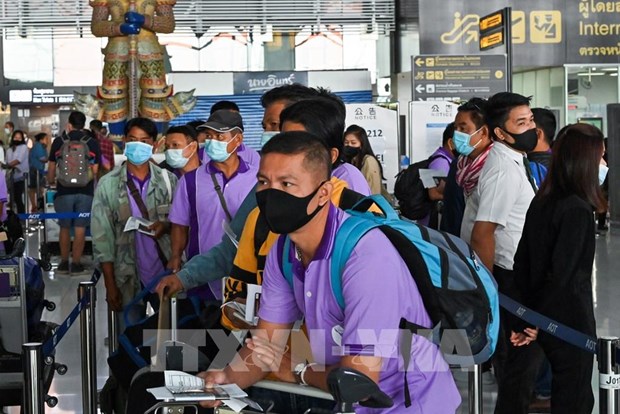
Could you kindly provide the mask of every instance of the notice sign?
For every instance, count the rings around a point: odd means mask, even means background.
[[[412,57],[412,66],[413,70],[412,79],[412,95],[414,100],[423,101],[432,101],[441,100],[458,101],[467,100],[473,97],[479,97],[486,98],[496,93],[507,90],[507,70],[506,55],[420,55]]]

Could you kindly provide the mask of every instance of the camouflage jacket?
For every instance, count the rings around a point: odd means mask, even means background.
[[[115,278],[117,286],[124,285],[129,278],[133,278],[139,286],[135,256],[134,231],[124,232],[124,228],[127,221],[132,215],[128,196],[126,163],[101,178],[97,186],[93,200],[91,216],[91,230],[94,260],[98,263],[114,262]],[[146,204],[151,220],[167,221],[168,212],[178,179],[171,173],[149,162],[150,168],[150,179]],[[164,235],[158,241],[161,248],[166,257],[170,257],[171,247],[169,235]],[[169,178],[169,183],[163,178],[163,174],[167,174]]]

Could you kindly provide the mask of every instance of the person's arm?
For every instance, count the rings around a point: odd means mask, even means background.
[[[106,193],[106,183],[102,181],[95,191],[91,212],[91,230],[93,250],[93,257],[94,261],[100,263],[103,271],[106,290],[106,299],[111,309],[117,311],[122,311],[122,296],[115,281],[114,263],[116,258],[115,239],[115,231],[113,223],[113,215]]]
[[[56,162],[56,156],[55,152],[57,147],[56,143],[59,138],[53,141],[50,151],[48,159],[48,165],[47,182],[49,186],[55,185],[55,181],[56,177],[55,178]]]
[[[188,241],[189,227],[173,223],[171,225],[171,257],[168,263],[168,269],[175,271],[179,271],[181,264],[182,256]]]
[[[177,288],[181,287],[186,290],[220,279],[229,275],[232,269],[233,263],[237,248],[230,239],[228,235],[224,234],[220,243],[215,246],[205,253],[194,256],[183,267],[177,274],[169,276],[163,279],[157,287],[159,293],[164,287]],[[239,238],[249,214],[256,206],[255,189],[252,189],[244,200],[230,223],[230,227],[233,233]]]
[[[494,263],[495,251],[495,231],[498,225],[497,223],[477,221],[474,224],[471,237],[471,247],[478,255],[489,271],[492,272]]]
[[[96,177],[98,173],[99,168],[101,161],[101,153],[99,144],[95,138],[92,136],[88,143],[89,147],[94,153],[94,158],[90,164],[91,169],[94,177]]]
[[[370,188],[371,194],[381,194],[382,180],[378,160],[374,157],[369,155],[365,157],[362,166],[361,171],[368,183]]]

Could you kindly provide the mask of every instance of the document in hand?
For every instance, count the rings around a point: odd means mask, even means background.
[[[124,228],[124,232],[132,231],[136,230],[142,233],[146,234],[150,236],[154,236],[156,232],[148,228],[155,223],[144,218],[132,216],[128,219]]]
[[[147,390],[158,400],[180,402],[191,402],[220,400],[234,410],[239,411],[247,405],[262,411],[261,407],[253,401],[247,398],[247,394],[239,387],[235,384],[226,384],[218,385],[212,388],[205,388],[205,384],[202,378],[180,371],[176,371],[164,370],[165,383],[164,387],[151,388]]]

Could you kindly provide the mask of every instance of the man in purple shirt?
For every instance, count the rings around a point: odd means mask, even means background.
[[[403,363],[399,356],[399,321],[403,317],[422,326],[432,326],[416,286],[405,264],[389,240],[378,230],[372,230],[360,240],[346,264],[341,277],[345,305],[344,312],[337,304],[330,286],[330,266],[336,233],[348,215],[331,204],[330,198],[333,187],[329,180],[332,161],[328,149],[308,133],[290,140],[285,133],[276,137],[263,147],[261,165],[258,177],[257,202],[272,232],[290,235],[291,245],[288,254],[293,268],[293,287],[289,285],[281,270],[284,245],[282,236],[268,256],[264,274],[258,326],[239,354],[223,371],[208,371],[200,374],[208,384],[235,383],[245,389],[272,371],[282,381],[309,385],[327,390],[326,378],[329,371],[337,367],[349,367],[362,372],[378,383],[382,390],[393,398],[394,404],[390,409],[380,410],[357,407],[357,413],[454,413],[460,403],[460,397],[448,366],[437,346],[420,336],[413,338],[408,380],[412,403],[411,407],[405,407]],[[304,316],[309,336],[312,363],[307,363],[293,344],[290,349],[285,346],[293,323]]]
[[[102,177],[97,186],[94,197],[91,215],[91,230],[93,242],[93,256],[102,268],[106,290],[106,300],[110,309],[120,313],[143,287],[149,285],[154,277],[162,273],[170,255],[169,223],[167,222],[168,212],[177,180],[173,174],[150,162],[154,143],[157,137],[157,127],[151,120],[144,118],[135,118],[126,123],[125,152],[128,161]],[[139,218],[154,223],[149,226],[144,225],[138,230],[125,229],[127,221],[131,218]],[[147,299],[156,307],[157,297],[153,295]],[[122,326],[123,318],[118,318]]]
[[[229,223],[248,193],[252,190],[256,182],[257,166],[250,164],[238,150],[243,140],[243,125],[241,117],[238,112],[223,109],[213,113],[202,127],[207,135],[205,151],[209,158],[208,162],[197,169],[184,175],[179,182],[170,212],[169,218],[172,224],[172,256],[167,267],[177,272],[180,268],[182,256],[184,251],[188,260],[194,256],[207,251],[221,240],[224,233],[224,223]],[[193,293],[203,298],[220,300],[222,296],[222,286],[220,281],[214,281],[207,286],[199,287]]]

